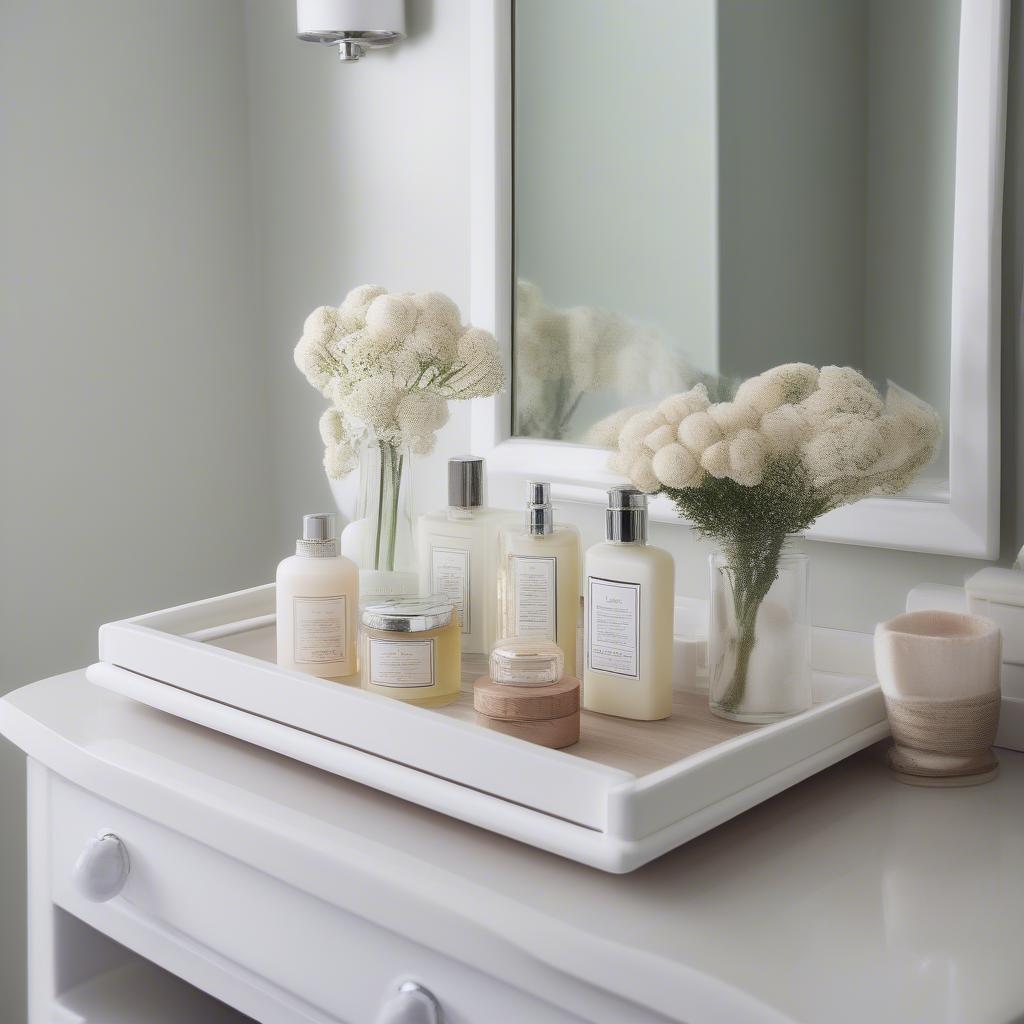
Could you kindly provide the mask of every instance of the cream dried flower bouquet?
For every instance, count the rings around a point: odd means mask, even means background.
[[[679,346],[662,330],[599,307],[586,306],[558,309],[549,305],[536,284],[520,279],[516,289],[516,433],[546,439],[591,439],[576,423],[577,414],[589,396],[612,392],[627,402],[641,395],[686,389],[702,381],[712,393],[721,392],[728,382],[716,375],[699,372],[679,351]]]
[[[364,285],[351,290],[339,307],[320,306],[308,316],[294,354],[295,363],[308,381],[332,403],[320,419],[320,432],[325,447],[324,466],[329,478],[339,479],[357,468],[359,447],[370,443],[379,449],[378,509],[371,569],[393,570],[397,509],[406,451],[419,456],[433,451],[437,431],[449,420],[448,401],[490,396],[503,389],[504,369],[494,337],[489,332],[463,325],[459,308],[442,293],[394,294],[379,286]]]
[[[712,403],[702,384],[623,419],[610,465],[644,491],[665,493],[698,531],[720,543],[733,591],[736,639],[730,678],[720,704],[735,708],[743,701],[750,658],[755,645],[758,610],[778,575],[779,559],[787,536],[806,530],[821,514],[869,495],[893,495],[903,490],[934,455],[942,431],[939,417],[931,407],[891,384],[884,399],[866,378],[852,368],[794,363],[776,367],[741,383],[732,401]]]

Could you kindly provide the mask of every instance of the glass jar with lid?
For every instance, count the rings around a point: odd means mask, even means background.
[[[421,706],[438,706],[450,703],[459,696],[461,681],[461,648],[459,627],[453,604],[441,595],[392,598],[367,605],[362,612],[361,686],[368,691]]]
[[[580,736],[580,682],[574,677],[564,675],[564,654],[555,643],[540,637],[521,637],[499,640],[492,649],[488,674],[474,683],[474,707],[478,724],[505,734],[547,747],[562,748],[577,742]]]

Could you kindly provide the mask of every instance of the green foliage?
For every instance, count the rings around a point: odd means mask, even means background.
[[[787,535],[804,531],[828,508],[827,498],[813,489],[801,462],[796,456],[786,459],[768,461],[761,484],[745,487],[728,478],[707,477],[699,487],[680,489],[662,488],[701,535],[718,540],[727,551],[731,547],[771,547],[774,540],[782,541]]]

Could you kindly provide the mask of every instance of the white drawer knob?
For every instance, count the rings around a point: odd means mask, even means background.
[[[430,991],[414,982],[408,980],[400,986],[397,993],[383,1006],[376,1020],[376,1024],[443,1024],[443,1014],[439,1003]]]
[[[72,877],[75,887],[83,897],[93,902],[106,902],[119,894],[128,878],[130,867],[128,852],[123,842],[114,833],[104,833],[90,840],[79,856],[73,868]]]

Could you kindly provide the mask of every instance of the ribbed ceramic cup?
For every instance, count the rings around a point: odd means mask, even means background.
[[[1000,705],[1001,635],[995,623],[982,617],[943,611],[920,611],[901,615],[875,627],[875,662],[885,701],[894,744],[889,753],[889,765],[900,780],[914,785],[936,786],[973,785],[991,780],[999,767],[992,750],[998,723]]]

